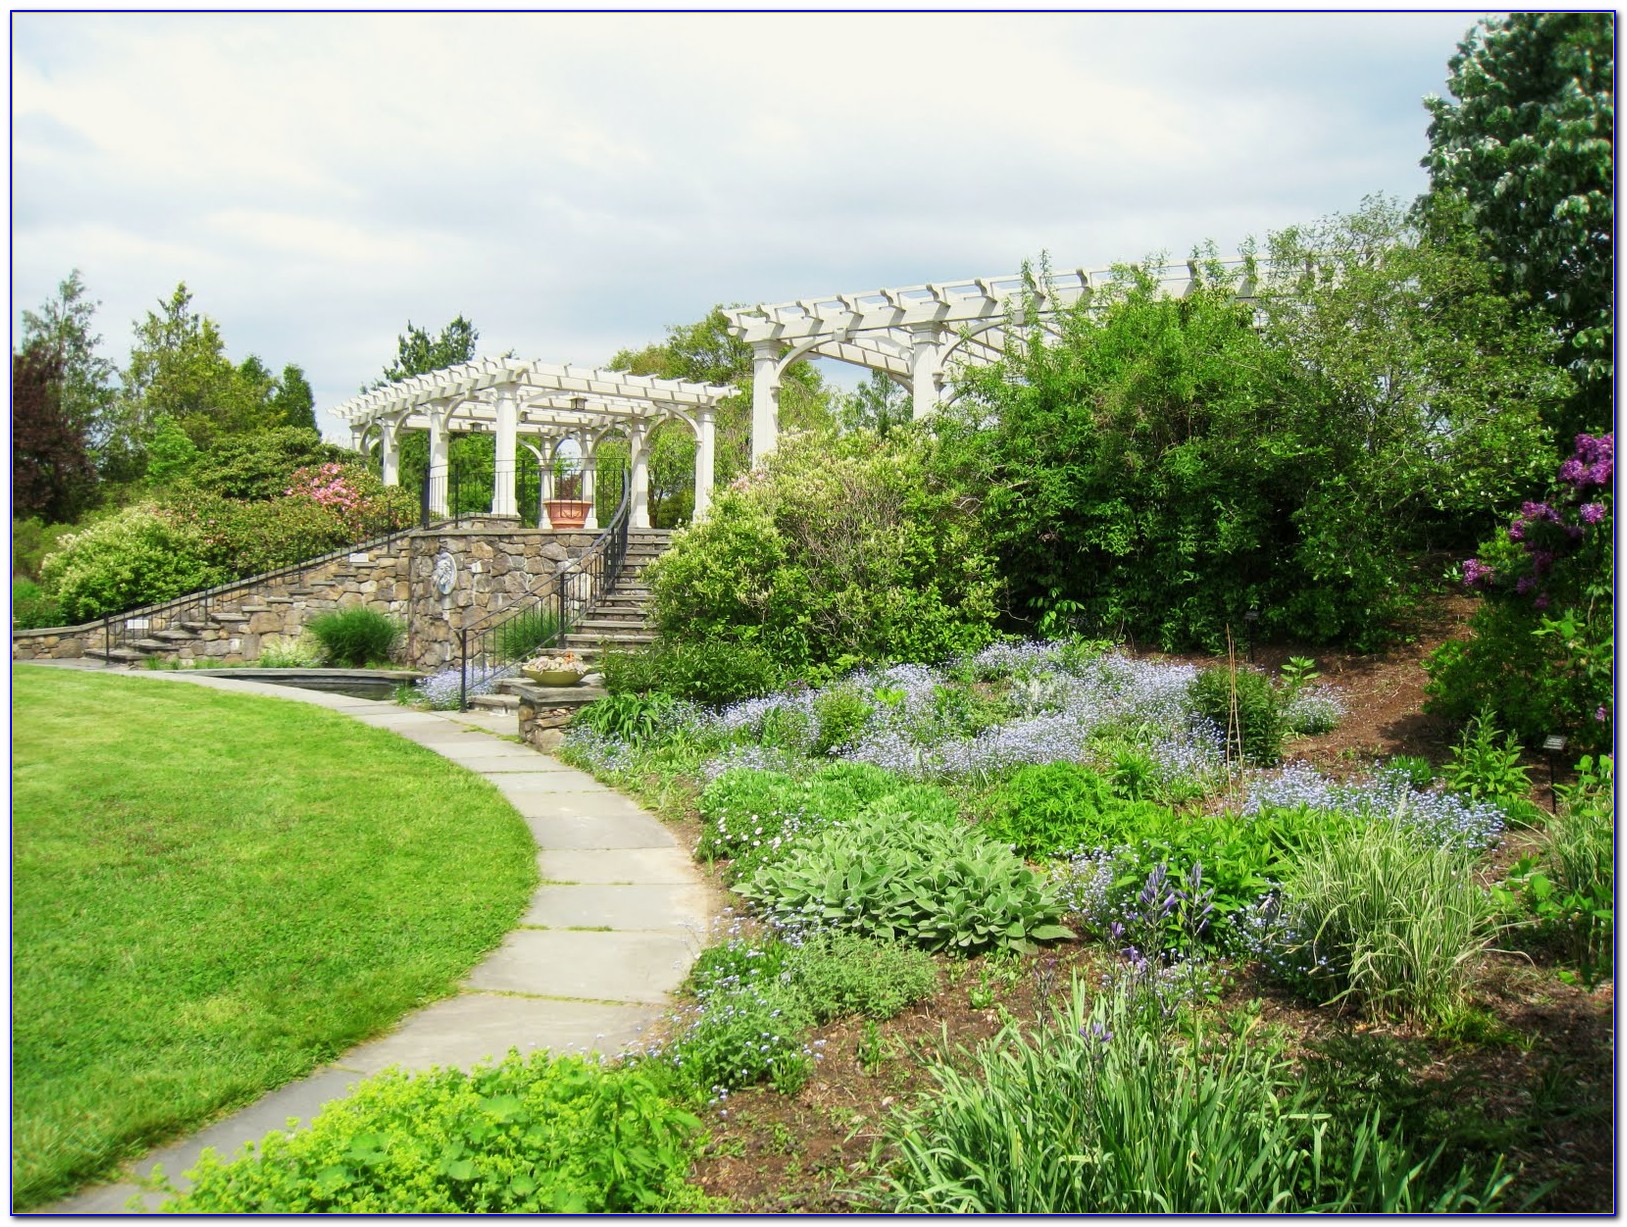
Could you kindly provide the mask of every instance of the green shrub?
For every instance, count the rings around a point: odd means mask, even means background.
[[[752,645],[765,649],[786,669],[799,671],[844,660],[936,662],[990,643],[997,607],[993,559],[981,546],[969,506],[931,472],[932,441],[922,432],[896,429],[882,439],[869,432],[786,439],[749,484],[721,493],[704,522],[683,532],[650,571],[654,619],[664,638]]]
[[[663,637],[644,650],[607,652],[601,666],[607,690],[613,695],[659,693],[715,706],[724,705],[771,692],[779,684],[780,674],[768,652],[749,644],[733,644],[715,641],[691,642]]]
[[[770,985],[783,982],[794,950],[786,943],[773,939],[757,941],[736,937],[703,950],[689,972],[687,984],[698,998],[732,991],[748,985]]]
[[[1060,762],[1025,766],[1017,770],[993,791],[988,802],[990,815],[984,830],[991,836],[1032,857],[1081,850],[1110,849],[1139,840],[1163,836],[1175,821],[1167,808],[1151,802],[1127,800],[1116,795],[1113,784],[1091,769],[1072,763]]]
[[[1512,732],[1498,745],[1498,731],[1493,714],[1489,709],[1483,709],[1471,719],[1458,744],[1452,748],[1450,761],[1442,772],[1448,787],[1476,799],[1502,803],[1525,799],[1530,786],[1527,770],[1520,765],[1521,750]]]
[[[75,624],[188,594],[224,582],[228,574],[206,561],[203,542],[195,530],[176,524],[150,506],[138,504],[62,539],[61,547],[45,558],[40,571],[46,588],[55,592],[65,618]]]
[[[942,825],[957,825],[961,817],[959,806],[953,797],[938,786],[929,784],[901,784],[897,789],[863,805],[859,814],[880,820],[890,816],[903,821],[917,821]]]
[[[1234,1015],[1223,1030],[1198,1029],[1190,1038],[1153,1023],[1143,1005],[1122,991],[1087,1002],[1086,988],[1076,981],[1069,1001],[1031,1037],[1014,1020],[975,1052],[969,1072],[945,1061],[930,1068],[935,1088],[890,1123],[886,1132],[897,1157],[885,1176],[884,1206],[894,1212],[1022,1214],[1250,1214],[1315,1211],[1431,1211],[1491,1209],[1508,1182],[1499,1165],[1488,1175],[1438,1170],[1438,1153],[1418,1156],[1372,1112],[1356,1116],[1297,1076],[1281,1034],[1264,1029],[1256,1015]]]
[[[819,1023],[856,1013],[872,1019],[889,1019],[910,1004],[934,993],[938,982],[937,966],[927,952],[897,942],[877,940],[854,933],[831,933],[818,936],[790,953],[792,981]]]
[[[666,729],[666,718],[676,700],[661,693],[646,696],[630,693],[621,693],[597,700],[581,708],[573,719],[573,725],[582,725],[604,736],[612,737],[632,745],[645,745],[657,740]]]
[[[359,668],[388,662],[405,632],[400,622],[365,606],[352,606],[334,610],[311,619],[304,628],[320,644],[325,659],[334,666]]]
[[[762,859],[778,852],[799,832],[816,829],[851,818],[861,807],[860,795],[841,778],[798,778],[780,773],[738,768],[724,772],[704,788],[698,805],[704,826],[696,854],[704,859],[727,857],[731,862],[728,875],[731,882],[749,873]]]
[[[1201,671],[1191,686],[1189,698],[1197,713],[1211,722],[1225,735],[1229,757],[1262,767],[1274,765],[1281,758],[1281,744],[1286,731],[1280,697],[1264,673],[1250,668],[1231,669],[1216,665]]]
[[[843,685],[826,689],[814,699],[813,710],[816,729],[811,753],[816,756],[826,756],[851,746],[861,735],[874,710],[867,698],[856,687]]]
[[[391,1069],[360,1082],[351,1096],[328,1103],[305,1129],[289,1134],[276,1130],[226,1163],[210,1149],[189,1174],[194,1187],[165,1201],[164,1210],[181,1213],[506,1213],[543,1212],[612,1213],[700,1208],[705,1198],[684,1182],[700,1121],[664,1098],[648,1073],[538,1052],[526,1060],[513,1053],[498,1064],[473,1070],[437,1069],[414,1075]]]
[[[1292,935],[1305,990],[1322,1001],[1347,1001],[1368,1013],[1390,1013],[1436,1023],[1459,1008],[1473,963],[1488,946],[1494,929],[1495,904],[1474,878],[1472,856],[1454,845],[1442,846],[1399,821],[1378,820],[1353,824],[1304,851],[1285,877],[1280,910]]]
[[[63,626],[63,613],[59,602],[47,593],[36,583],[26,578],[14,574],[11,587],[12,621],[14,629],[21,630]]]
[[[1613,808],[1613,760],[1605,755],[1597,761],[1585,756],[1579,766],[1580,783],[1570,790],[1562,810],[1549,822],[1536,854],[1518,861],[1498,894],[1499,902],[1547,938],[1556,942],[1570,966],[1560,974],[1590,990],[1613,973],[1614,841]]]
[[[46,524],[36,517],[12,520],[12,573],[33,580],[40,580],[42,564],[46,556],[57,549],[66,537],[87,527],[95,520],[89,517],[79,524]]]
[[[318,432],[312,428],[280,427],[237,435],[225,435],[217,438],[192,466],[187,478],[192,489],[232,499],[267,502],[284,496],[297,469],[337,462],[357,461],[356,454],[338,446],[323,443]]]
[[[1062,908],[1056,898],[1012,852],[969,828],[879,814],[864,814],[836,827],[800,834],[735,888],[776,922],[809,930],[834,929],[905,941],[928,950],[952,950],[966,955],[993,948],[1027,951],[1034,942],[1073,936],[1056,922]]]
[[[1613,743],[1614,664],[1613,436],[1577,435],[1574,452],[1559,468],[1544,502],[1524,502],[1519,515],[1461,567],[1465,586],[1484,594],[1471,620],[1471,638],[1445,642],[1425,663],[1430,678],[1426,711],[1462,721],[1489,705],[1502,725],[1530,743],[1556,732],[1568,736],[1573,751],[1600,753]]]
[[[1434,767],[1427,758],[1420,756],[1397,755],[1388,760],[1383,769],[1401,775],[1411,788],[1420,791],[1427,790],[1435,780]]]

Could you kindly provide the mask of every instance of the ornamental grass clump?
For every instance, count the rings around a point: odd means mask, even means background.
[[[1323,1211],[1403,1212],[1491,1209],[1509,1181],[1499,1162],[1489,1174],[1445,1169],[1436,1153],[1420,1156],[1373,1111],[1356,1117],[1326,1099],[1294,1070],[1281,1035],[1263,1026],[1257,1014],[1239,1012],[1214,1029],[1195,1024],[1187,1033],[1167,1026],[1132,992],[1115,992],[1091,1001],[1076,980],[1069,1001],[1031,1035],[1013,1021],[964,1060],[932,1066],[933,1089],[892,1120],[887,1131],[895,1156],[875,1195],[892,1212],[1031,1214],[1220,1214]]]
[[[1304,851],[1285,878],[1279,898],[1264,905],[1267,916],[1255,931],[1273,950],[1265,961],[1287,974],[1299,989],[1318,1001],[1348,1004],[1370,1015],[1394,1015],[1439,1023],[1459,1009],[1474,963],[1488,948],[1496,928],[1496,907],[1490,895],[1475,881],[1472,856],[1460,847],[1441,844],[1401,820],[1358,823]]]
[[[388,662],[404,635],[404,628],[400,622],[365,606],[351,606],[320,615],[307,623],[305,628],[320,644],[327,663],[341,667],[360,668]]]

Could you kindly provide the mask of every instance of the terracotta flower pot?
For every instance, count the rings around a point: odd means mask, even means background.
[[[547,500],[545,504],[553,528],[569,529],[582,527],[592,506],[591,502],[575,500]]]

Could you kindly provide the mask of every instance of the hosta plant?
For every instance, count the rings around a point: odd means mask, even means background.
[[[903,821],[891,814],[865,814],[852,821],[793,841],[774,862],[763,865],[736,888],[777,925],[807,931],[833,928],[904,941],[925,949],[971,954],[991,949],[1029,950],[1038,941],[1073,937],[1071,931],[1057,923],[1062,908],[1055,894],[1006,847],[989,840],[974,829],[925,820]]]

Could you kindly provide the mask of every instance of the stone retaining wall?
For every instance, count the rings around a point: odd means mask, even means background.
[[[403,621],[407,628],[403,662],[413,668],[434,671],[455,659],[458,630],[504,608],[587,550],[597,534],[583,531],[549,531],[519,527],[514,520],[495,518],[416,531],[374,549],[336,555],[297,575],[282,576],[224,594],[190,628],[192,638],[176,638],[173,647],[149,650],[149,656],[228,667],[258,658],[269,645],[294,641],[311,618],[339,607],[364,606]],[[105,638],[102,624],[12,632],[13,660],[75,658],[100,653]],[[450,559],[452,590],[443,595],[433,581],[438,558]],[[133,621],[131,639],[141,639],[147,626]]]

